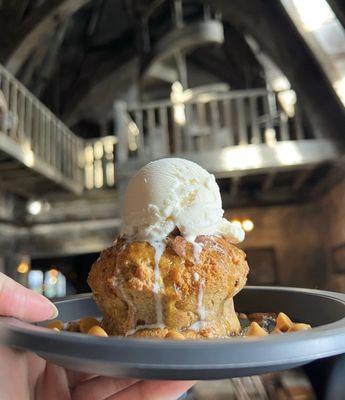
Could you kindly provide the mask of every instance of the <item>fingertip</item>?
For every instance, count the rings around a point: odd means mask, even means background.
[[[0,315],[14,317],[31,322],[37,322],[56,318],[58,314],[58,311],[55,305],[47,298],[42,295],[35,292],[24,287],[10,278],[2,274],[0,277]]]
[[[51,320],[56,319],[58,317],[59,313],[59,312],[56,306],[51,302],[50,301],[50,305],[52,309],[52,314],[50,318],[48,319]]]
[[[52,320],[57,318],[59,314],[59,312],[57,308],[53,302],[51,300],[44,296],[40,294],[35,293],[36,296],[31,298],[31,302],[35,310],[36,311],[31,313],[31,317],[38,320],[34,322],[37,322],[45,320]]]

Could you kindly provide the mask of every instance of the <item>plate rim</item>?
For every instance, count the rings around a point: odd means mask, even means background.
[[[32,339],[33,346],[24,348],[35,352],[73,358],[77,356],[61,352],[59,345],[67,341],[69,346],[77,345],[80,350],[92,346],[96,346],[102,356],[115,353],[126,344],[132,352],[139,351],[143,352],[148,351],[157,353],[164,350],[171,352],[176,350],[194,352],[202,351],[204,353],[226,346],[231,349],[244,352],[255,351],[259,346],[263,349],[276,348],[284,346],[290,349],[297,343],[301,346],[309,344],[315,340],[319,347],[319,353],[305,351],[299,358],[294,351],[292,357],[270,357],[266,360],[258,359],[254,356],[249,360],[233,360],[225,364],[215,363],[202,364],[198,363],[164,364],[164,370],[170,370],[177,369],[182,370],[186,369],[190,370],[236,368],[252,368],[266,366],[273,366],[283,362],[287,364],[292,363],[310,361],[345,352],[345,317],[331,323],[316,327],[309,331],[297,332],[286,335],[275,335],[247,340],[242,338],[176,341],[171,340],[117,337],[100,338],[79,333],[65,332],[55,332],[46,328],[36,326],[8,317],[0,317],[0,343],[2,334],[8,335],[8,344],[17,346]],[[302,292],[307,295],[317,295],[330,298],[341,303],[345,307],[345,294],[334,292],[310,289],[270,286],[247,286],[245,290],[261,290],[297,292]],[[142,368],[154,370],[162,368],[162,364],[136,361],[127,362],[123,359],[114,359],[106,358],[103,362],[113,362],[126,368]],[[53,302],[58,305],[63,302],[74,301],[79,299],[87,300],[92,297],[92,293],[87,293],[58,299]],[[93,352],[78,358],[92,361],[102,360]],[[45,340],[54,339],[54,346],[50,346],[49,352],[43,350]],[[340,336],[344,345],[340,346],[330,343],[335,336]],[[10,336],[15,336],[17,340],[11,340]]]

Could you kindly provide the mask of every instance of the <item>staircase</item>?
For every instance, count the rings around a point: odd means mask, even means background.
[[[49,110],[0,64],[0,188],[17,194],[24,197],[39,197],[49,192],[63,189],[76,194],[81,194],[84,187],[83,176],[79,158],[82,153],[84,145],[82,140],[74,134]]]

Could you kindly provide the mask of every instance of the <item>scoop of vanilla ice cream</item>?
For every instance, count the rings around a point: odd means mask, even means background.
[[[222,235],[236,244],[244,239],[244,231],[224,218],[220,191],[214,176],[195,163],[187,160],[176,158],[167,158],[151,162],[141,169],[131,180],[126,191],[122,219],[123,223],[122,234],[128,237],[151,242],[163,240],[177,227],[184,238],[193,243],[198,235]]]

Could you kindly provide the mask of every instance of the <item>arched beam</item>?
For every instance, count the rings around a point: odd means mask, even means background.
[[[281,3],[275,0],[253,0],[249,1],[235,0],[201,0],[202,2],[210,5],[222,12],[223,18],[238,29],[253,36],[267,55],[271,57],[288,78],[299,99],[299,103],[304,109],[315,135],[319,137],[333,137],[345,144],[345,139],[341,132],[342,128],[345,124],[345,115],[344,108],[317,61],[305,43],[285,11]]]
[[[107,64],[108,73],[98,74],[92,77],[88,85],[83,87],[82,83],[80,83],[80,94],[72,97],[65,108],[62,118],[70,127],[82,119],[89,119],[97,121],[107,118],[112,110],[113,103],[115,99],[123,96],[134,82],[138,81],[139,69],[139,62],[138,58],[129,57],[127,60],[123,60],[121,65],[117,64],[116,68],[111,68],[111,63]],[[79,89],[73,90],[77,94]]]
[[[222,44],[224,40],[223,24],[215,20],[209,20],[186,25],[178,29],[174,29],[161,38],[156,44],[151,51],[145,58],[141,66],[141,76],[149,75],[152,67],[158,62],[164,61],[167,59],[175,57],[178,52],[185,53],[189,52],[196,48],[211,44]]]
[[[57,24],[74,13],[87,3],[90,0],[50,0],[45,2],[39,7],[20,25],[8,26],[8,32],[2,32],[0,40],[0,59],[13,74],[16,74],[29,56],[42,42],[49,34],[55,30]]]
[[[189,59],[198,65],[203,69],[218,77],[223,81],[229,84],[231,89],[251,89],[257,87],[264,87],[265,83],[263,71],[263,67],[257,59],[252,50],[241,33],[232,26],[224,22],[224,34],[225,40],[221,48],[214,48],[211,54],[208,48],[200,48],[193,52]]]
[[[109,43],[106,48],[96,51],[90,55],[85,62],[88,68],[83,70],[83,75],[69,90],[67,94],[63,96],[63,102],[62,119],[70,126],[85,118],[96,120],[104,118],[108,112],[111,112],[113,102],[117,96],[121,96],[133,83],[137,82],[139,73],[139,61],[136,46],[134,46],[135,37],[133,29],[126,31],[118,38]]]

